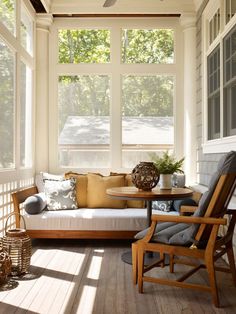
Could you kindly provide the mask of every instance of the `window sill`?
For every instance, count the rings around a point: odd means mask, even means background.
[[[222,139],[212,140],[202,144],[203,152],[205,154],[219,153],[223,153],[228,152],[232,150],[236,150],[236,136],[232,136]]]

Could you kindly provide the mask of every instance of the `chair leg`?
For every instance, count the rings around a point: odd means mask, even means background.
[[[144,253],[143,249],[138,248],[137,250],[138,254],[138,289],[139,293],[143,293],[143,278],[144,262]]]
[[[213,258],[208,259],[207,263],[206,261],[206,266],[208,273],[209,279],[211,290],[213,302],[216,307],[219,307],[219,300],[217,287],[216,282],[216,278],[215,274],[214,263]]]
[[[227,255],[228,259],[231,272],[233,278],[233,282],[236,287],[236,270],[235,263],[234,254],[232,246],[232,243],[231,243],[227,245]]]
[[[173,273],[174,271],[174,256],[175,255],[171,254],[169,256],[169,261],[170,273]]]
[[[133,278],[133,282],[136,286],[137,282],[138,269],[137,266],[138,262],[137,249],[137,243],[135,242],[136,243],[132,243],[132,266]]]

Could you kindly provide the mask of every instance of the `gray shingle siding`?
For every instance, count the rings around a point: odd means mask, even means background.
[[[203,121],[202,112],[203,105],[202,104],[203,101],[202,96],[202,51],[202,13],[204,9],[208,2],[208,0],[205,0],[201,6],[197,14],[196,31],[196,37],[197,35],[196,42],[196,110],[197,136],[196,140],[197,146],[197,172],[198,184],[205,186],[207,186],[210,180],[211,176],[215,171],[219,160],[223,154],[218,153],[212,154],[203,154],[202,147],[203,138],[202,129],[202,125]],[[233,238],[234,248],[235,259],[236,257],[236,231],[235,229],[234,240]]]

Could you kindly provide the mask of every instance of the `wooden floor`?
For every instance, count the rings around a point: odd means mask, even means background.
[[[217,273],[218,283],[222,308],[216,309],[211,303],[211,294],[190,290],[186,290],[148,283],[144,284],[144,294],[139,294],[136,287],[132,283],[131,265],[123,263],[120,255],[130,247],[130,242],[111,241],[61,240],[35,240],[33,244],[33,252],[30,272],[34,279],[18,281],[18,285],[14,290],[0,292],[0,313],[46,313],[55,314],[59,313],[108,314],[125,313],[136,314],[169,313],[173,314],[184,313],[236,313],[236,289],[233,285],[229,274]],[[203,271],[193,277],[196,283],[207,280],[204,270]],[[168,268],[157,270],[163,272],[165,276],[171,276],[168,272]],[[179,275],[184,266],[177,266],[176,270]]]

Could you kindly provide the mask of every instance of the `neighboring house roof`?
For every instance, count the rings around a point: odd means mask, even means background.
[[[128,145],[137,144],[173,144],[174,140],[173,123],[173,117],[122,117],[122,132],[123,144]],[[81,145],[92,144],[108,145],[110,141],[110,117],[106,116],[68,116],[65,124],[59,136],[59,145]]]

